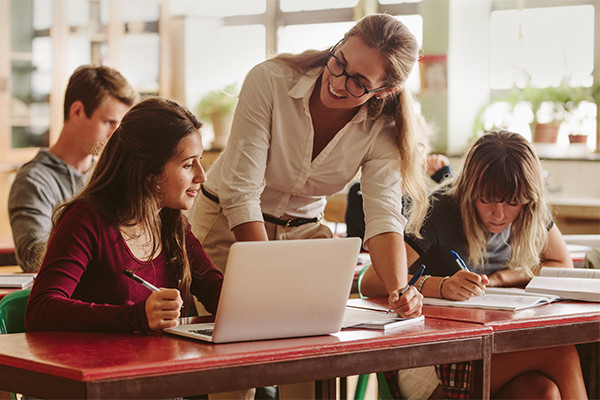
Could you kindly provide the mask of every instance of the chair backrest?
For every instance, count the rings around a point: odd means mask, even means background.
[[[16,333],[21,332],[25,332],[25,322],[24,324],[26,306],[31,289],[24,289],[7,294],[0,302],[0,334]]]

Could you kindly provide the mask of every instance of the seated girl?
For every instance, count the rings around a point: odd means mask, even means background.
[[[187,109],[172,101],[159,98],[152,98],[140,102],[127,113],[102,152],[88,184],[80,194],[55,210],[53,230],[41,268],[32,290],[26,310],[26,327],[29,331],[46,330],[77,330],[126,332],[159,330],[177,325],[182,304],[185,312],[193,306],[191,294],[195,295],[211,313],[216,311],[223,277],[208,258],[198,240],[192,235],[190,226],[181,211],[191,207],[206,176],[200,164],[203,150],[200,131],[201,123]],[[160,289],[153,292],[125,275],[124,270],[132,272]]]
[[[467,154],[462,170],[457,176],[431,195],[431,208],[421,231],[422,237],[407,234],[405,241],[409,265],[426,263],[428,275],[423,276],[415,285],[424,296],[463,300],[482,294],[486,286],[524,286],[543,266],[573,267],[566,245],[557,226],[553,222],[545,199],[541,165],[531,145],[520,135],[504,131],[495,131],[480,137]],[[493,355],[491,393],[494,398],[587,398],[577,351],[574,346],[558,347]],[[365,271],[361,284],[361,292],[367,296],[386,296],[382,283],[373,270]],[[444,381],[446,396],[469,395],[469,374],[465,374],[465,382],[451,387]],[[459,269],[451,251],[457,252],[466,263],[468,271]],[[438,373],[443,382],[445,374],[440,372],[450,366],[438,366]],[[470,365],[465,364],[461,366],[469,370]]]

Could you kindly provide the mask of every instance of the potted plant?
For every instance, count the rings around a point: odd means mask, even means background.
[[[225,147],[230,132],[233,114],[238,101],[238,88],[236,83],[227,86],[220,90],[211,91],[204,96],[199,102],[196,109],[198,115],[202,121],[210,121],[214,132],[214,140],[211,148],[214,150],[221,150]]]
[[[527,103],[532,113],[531,129],[533,142],[544,143],[552,143],[556,142],[561,123],[566,120],[575,118],[575,111],[582,101],[592,101],[598,104],[599,93],[598,84],[591,87],[571,87],[565,78],[558,87],[553,86],[542,88],[534,87],[528,84],[525,88],[513,88],[508,96],[496,99],[484,106],[477,116],[475,126],[476,134],[484,128],[483,121],[486,111],[497,103],[505,103],[504,119],[509,121],[516,106],[520,103]],[[506,126],[499,126],[505,129]]]

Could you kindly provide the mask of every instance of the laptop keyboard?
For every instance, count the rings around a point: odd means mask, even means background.
[[[190,332],[208,336],[212,336],[214,329],[212,328],[208,328],[204,329],[198,329],[190,330]]]

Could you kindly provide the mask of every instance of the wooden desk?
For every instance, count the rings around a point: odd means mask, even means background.
[[[20,266],[16,265],[13,265],[9,266],[0,266],[0,274],[19,273],[23,273],[23,272]],[[21,289],[15,288],[1,288],[0,286],[0,299],[1,299],[8,294],[16,291]]]
[[[15,245],[12,240],[12,235],[0,235],[0,265],[12,265],[18,263],[15,255]]]
[[[39,332],[3,335],[0,341],[0,389],[38,397],[73,398],[167,398],[279,384],[320,380],[317,385],[317,398],[335,398],[335,377],[458,361],[480,360],[488,371],[490,363],[491,327],[431,318],[426,320],[424,326],[414,326],[392,333],[363,330],[345,330],[333,335],[302,338],[214,345],[160,333],[154,335],[71,332]],[[482,376],[482,384],[487,387],[490,377]]]
[[[582,360],[582,367],[588,391],[589,398],[600,398],[600,385],[598,375],[598,344],[588,344],[586,349],[582,350],[581,344],[596,342],[600,342],[600,303],[568,302],[563,301],[513,312],[509,311],[476,309],[452,307],[424,306],[422,311],[426,316],[479,324],[493,328],[493,335],[492,354],[511,352],[566,345],[579,345],[580,354],[586,355]],[[584,354],[587,352],[596,352],[596,354]]]
[[[563,301],[517,311],[491,310],[453,307],[423,306],[423,312],[426,316],[451,320],[474,323],[490,327],[494,330],[493,353],[499,353],[563,345],[600,341],[600,303],[568,302]]]
[[[0,266],[17,264],[16,259],[14,245],[12,235],[0,235]]]

